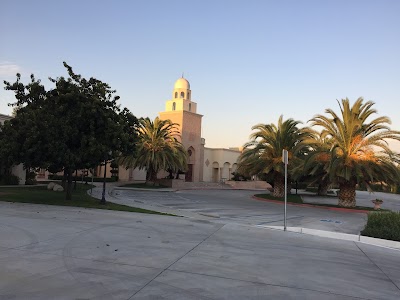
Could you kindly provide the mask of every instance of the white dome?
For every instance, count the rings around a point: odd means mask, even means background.
[[[174,89],[185,89],[189,90],[190,89],[190,85],[188,81],[184,78],[182,78],[184,77],[180,78],[175,82]]]

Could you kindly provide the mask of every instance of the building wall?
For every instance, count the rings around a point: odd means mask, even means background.
[[[202,115],[186,111],[180,110],[182,111],[174,111],[160,112],[159,114],[161,119],[165,120],[168,119],[175,123],[179,124],[179,130],[181,134],[180,140],[186,149],[187,150],[191,150],[192,155],[189,158],[189,164],[193,165],[193,181],[197,182],[202,180],[202,161],[201,159],[203,155],[204,147],[202,143],[201,132],[201,123]]]
[[[203,177],[203,181],[208,182],[219,182],[228,180],[232,177],[231,173],[236,171],[237,167],[237,161],[239,156],[241,152],[237,150],[226,149],[220,148],[204,148],[204,154]]]
[[[146,179],[146,172],[145,170],[133,169],[132,168],[126,169],[125,167],[121,166],[119,166],[119,181],[145,181]]]
[[[0,114],[0,123],[3,124],[5,124],[3,123],[7,120],[11,120],[12,118],[11,116]]]

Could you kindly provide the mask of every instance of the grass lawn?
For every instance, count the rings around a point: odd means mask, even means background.
[[[311,203],[304,203],[300,195],[293,194],[289,194],[288,196],[287,194],[287,202],[290,203],[307,204],[315,206],[327,207],[338,208],[343,208],[336,205],[327,204]],[[255,197],[271,200],[284,201],[284,197],[275,197],[269,194],[256,194]],[[355,206],[357,207],[351,208],[345,208],[348,209],[362,210],[369,211],[376,211],[371,207]],[[382,209],[379,211],[388,211],[383,209]]]
[[[157,189],[168,188],[168,187],[161,185],[157,185],[159,186],[143,183],[134,183],[130,184],[127,184],[119,186],[120,187],[130,187],[134,188],[151,189]]]
[[[49,190],[44,186],[14,187],[4,187],[0,188],[0,201],[26,203],[67,206],[102,209],[111,210],[132,212],[165,215],[171,215],[149,210],[108,202],[104,205],[99,204],[99,199],[94,198],[87,194],[87,190],[90,189],[91,185],[77,184],[77,189],[72,192],[72,201],[65,200],[65,192],[56,192]]]

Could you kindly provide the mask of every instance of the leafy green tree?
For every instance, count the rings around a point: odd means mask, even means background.
[[[328,116],[320,115],[315,116],[311,121],[312,126],[319,126],[322,128],[321,137],[330,139],[331,144],[329,163],[326,169],[329,175],[331,181],[339,184],[339,206],[346,207],[352,207],[356,206],[356,185],[363,182],[367,184],[374,182],[382,182],[391,183],[398,182],[399,178],[399,171],[395,163],[396,156],[390,149],[387,142],[388,139],[400,140],[400,132],[389,129],[390,119],[384,115],[371,120],[369,119],[378,112],[372,108],[374,103],[370,101],[364,103],[363,98],[358,98],[351,107],[350,102],[347,98],[339,102],[340,114],[336,114],[332,109],[325,109]]]
[[[146,170],[146,181],[154,183],[157,181],[157,175],[160,170],[172,170],[172,172],[185,171],[187,168],[188,154],[186,150],[178,139],[179,135],[177,124],[173,123],[169,120],[162,120],[157,117],[152,121],[148,118],[143,118],[139,120],[138,139],[136,146],[136,153],[127,156],[123,156],[119,158],[118,162],[128,168],[137,168]]]
[[[310,136],[310,131],[306,128],[299,128],[298,126],[301,122],[290,119],[284,121],[281,115],[277,124],[257,124],[251,128],[256,131],[250,135],[251,141],[245,144],[243,153],[239,156],[238,172],[251,176],[253,175],[266,174],[272,179],[273,191],[273,196],[280,197],[284,197],[284,165],[282,162],[282,150],[287,150],[289,155],[288,176],[292,175],[294,168],[300,164],[305,152],[306,152],[309,146],[305,142]],[[287,181],[290,183],[290,179]]]
[[[136,133],[137,119],[126,109],[121,110],[117,103],[119,97],[114,95],[115,91],[107,84],[94,78],[86,79],[74,73],[71,67],[64,63],[68,73],[68,77],[50,78],[55,87],[47,91],[42,84],[31,74],[31,82],[25,85],[21,82],[21,77],[18,73],[16,83],[4,82],[6,90],[14,91],[17,101],[11,105],[18,107],[15,118],[4,124],[0,138],[0,143],[6,146],[0,154],[3,158],[11,155],[12,163],[24,163],[26,168],[35,167],[58,169],[63,169],[67,178],[66,199],[71,199],[73,173],[76,169],[92,167],[123,153],[133,152],[136,140]]]

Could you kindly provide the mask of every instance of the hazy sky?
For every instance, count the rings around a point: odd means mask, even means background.
[[[247,141],[253,125],[260,123],[275,123],[280,115],[305,122],[328,107],[338,110],[336,99],[348,97],[352,101],[361,96],[368,100],[373,100],[380,115],[388,115],[393,121],[392,129],[400,130],[400,1],[394,0],[277,1],[231,1],[176,1],[170,0],[148,1],[21,1],[2,0],[0,11],[0,80],[14,81],[16,72],[21,72],[26,81],[32,72],[50,87],[47,77],[67,75],[61,63],[65,61],[72,66],[75,72],[87,77],[93,76],[111,85],[121,97],[120,104],[127,107],[138,117],[154,117],[165,108],[165,103],[171,96],[174,82],[184,73],[191,85],[193,100],[198,103],[198,113],[203,114],[203,136],[208,147],[221,147],[240,146]],[[12,111],[6,104],[13,101],[13,93],[4,91],[1,83],[0,96],[0,113],[8,114]]]

